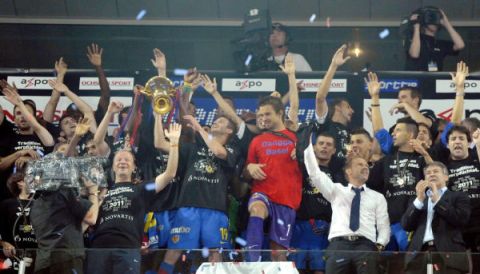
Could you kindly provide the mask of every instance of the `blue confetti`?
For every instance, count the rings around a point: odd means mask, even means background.
[[[389,36],[390,33],[388,29],[384,29],[383,31],[379,33],[379,37],[382,39],[384,39],[388,36]]]
[[[174,75],[181,76],[182,76],[188,73],[188,70],[186,69],[185,69],[178,68],[174,69]]]
[[[314,22],[316,18],[316,14],[314,12],[314,15],[313,13],[309,19],[309,22],[312,23]]]
[[[244,66],[249,66],[250,63],[252,59],[252,54],[249,54],[246,59],[244,64],[246,65]]]
[[[155,182],[152,182],[145,184],[145,190],[150,191],[154,191],[156,189],[156,185]]]
[[[146,15],[147,11],[144,9],[142,10],[140,10],[136,17],[137,22],[138,21],[142,20],[145,15]]]
[[[242,239],[244,238],[236,237],[235,240],[235,242],[242,246],[246,246],[247,244],[246,240]]]
[[[207,258],[209,255],[209,249],[206,247],[202,248],[202,252],[201,250],[202,256],[203,258]]]

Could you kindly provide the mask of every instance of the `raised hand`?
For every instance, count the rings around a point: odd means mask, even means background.
[[[344,54],[345,49],[346,51],[347,45],[345,44],[343,44],[335,53],[332,58],[332,64],[338,67],[346,63],[346,62],[352,57],[348,56],[344,58],[343,56]]]
[[[124,106],[121,102],[115,101],[113,101],[109,104],[107,112],[112,113],[119,113],[124,107]]]
[[[16,87],[14,82],[13,85],[13,86],[9,84],[8,83],[7,81],[2,79],[0,82],[0,86],[2,87],[2,92],[7,100],[14,105],[17,106],[22,103],[22,99],[18,92],[17,88]]]
[[[99,44],[92,43],[91,46],[87,46],[87,56],[91,64],[98,67],[102,65],[102,58],[103,48],[101,48],[97,45]]]
[[[441,9],[439,9],[439,10],[442,15],[442,19],[440,20],[440,24],[445,27],[449,25],[450,25],[450,23],[447,16],[446,16],[445,12]]]
[[[428,153],[425,147],[420,140],[416,139],[413,139],[409,140],[409,142],[410,146],[411,145],[415,152],[416,152],[421,155],[427,155]]]
[[[59,75],[65,75],[67,71],[68,66],[67,65],[63,60],[63,57],[62,57],[57,61],[55,61],[55,70],[58,76]]]
[[[464,83],[467,76],[468,78],[469,74],[469,69],[467,65],[462,61],[458,63],[457,64],[457,68],[456,73],[450,73],[452,80],[455,84],[457,88],[464,88]]]
[[[379,82],[376,73],[370,72],[368,74],[368,81],[367,78],[364,78],[364,79],[367,86],[370,97],[378,97],[380,92],[380,89],[381,87]]]
[[[189,69],[187,73],[184,76],[184,82],[189,83],[191,84],[198,76],[199,74],[196,68],[191,68],[193,69]]]
[[[169,125],[169,131],[165,130],[165,135],[169,140],[171,145],[172,144],[178,144],[181,133],[182,126],[179,124],[173,123]]]
[[[284,65],[280,65],[281,70],[286,74],[288,75],[295,74],[295,66],[294,59],[292,54],[288,53],[285,58]]]
[[[77,124],[77,125],[75,129],[75,135],[78,136],[83,136],[89,131],[91,124],[88,118],[81,118]]]
[[[64,84],[55,80],[49,80],[48,83],[52,88],[59,92],[64,93],[69,91],[69,88]]]
[[[216,78],[213,79],[213,82],[209,77],[209,76],[205,74],[201,74],[200,77],[201,81],[202,79],[202,84],[201,84],[206,91],[210,94],[212,95],[216,93],[217,91],[217,85]]]
[[[390,115],[393,115],[398,113],[399,112],[405,112],[405,108],[404,103],[397,103],[395,104],[391,107],[389,111]]]
[[[198,131],[202,129],[202,128],[198,121],[193,116],[189,115],[186,115],[182,118],[184,118],[186,122],[190,124],[195,131]]]
[[[159,70],[166,71],[166,58],[163,52],[161,51],[157,48],[156,47],[153,51],[153,52],[155,59],[151,59],[152,65]]]

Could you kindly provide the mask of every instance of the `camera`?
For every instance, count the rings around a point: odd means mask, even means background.
[[[411,37],[413,33],[413,28],[416,23],[419,23],[422,27],[426,27],[428,25],[437,25],[440,29],[441,25],[441,21],[443,16],[439,8],[432,6],[423,7],[418,9],[414,11],[408,16],[403,18],[401,22],[399,31],[403,35],[407,37]],[[411,16],[417,14],[418,16],[416,20],[411,20]]]

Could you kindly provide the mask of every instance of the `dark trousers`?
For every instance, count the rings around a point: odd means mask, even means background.
[[[136,274],[140,273],[141,258],[139,249],[92,249],[87,252],[87,269],[86,273],[91,274],[101,274],[105,273],[114,274]]]
[[[326,252],[326,273],[331,274],[343,273],[348,274],[353,273],[362,274],[378,274],[378,252],[375,244],[366,238],[361,238],[354,241],[351,241],[341,238],[332,239]]]
[[[41,269],[34,272],[37,274],[65,274],[69,273],[83,274],[83,259],[81,258],[73,258],[73,259],[60,263],[51,265],[47,268]]]
[[[456,269],[448,268],[443,257],[441,256],[441,252],[438,252],[435,246],[426,246],[426,245],[422,248],[422,252],[418,253],[412,261],[408,265],[405,272],[407,274],[422,274],[427,273],[427,266],[430,262],[433,266],[433,273],[438,274],[457,274],[466,273],[465,271],[461,271]]]

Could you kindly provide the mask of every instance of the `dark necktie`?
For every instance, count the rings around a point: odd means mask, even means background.
[[[360,210],[360,205],[361,191],[363,191],[363,187],[361,188],[356,188],[352,187],[352,189],[355,193],[355,195],[352,201],[351,207],[350,220],[350,228],[353,232],[354,231],[358,230],[359,226]]]

